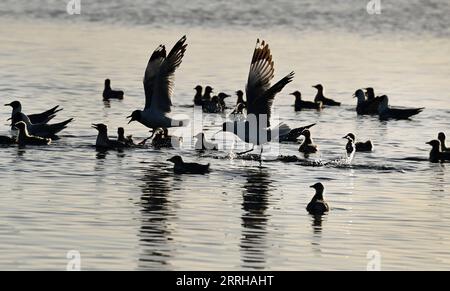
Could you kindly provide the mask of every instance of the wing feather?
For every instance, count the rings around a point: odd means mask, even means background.
[[[151,58],[148,65],[144,79],[144,86],[146,94],[146,104],[145,109],[149,108],[153,105],[159,110],[164,113],[168,113],[171,111],[173,90],[174,88],[174,74],[176,70],[181,64],[187,47],[186,40],[186,36],[183,36],[175,45],[166,58],[166,51],[164,46],[159,47]]]

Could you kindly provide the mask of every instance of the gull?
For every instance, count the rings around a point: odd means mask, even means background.
[[[111,83],[110,79],[106,79],[105,82],[103,94],[103,100],[118,99],[123,99],[124,97],[124,92],[122,91],[116,91],[111,89]]]
[[[357,98],[357,105],[356,110],[358,115],[374,115],[378,114],[378,109],[381,102],[381,97],[371,97],[366,99],[366,95],[363,90],[359,89],[353,94],[353,98]],[[372,92],[368,95],[372,96]]]
[[[446,143],[446,136],[444,132],[440,132],[438,135],[438,140],[440,141],[441,145],[441,151],[444,152],[450,152],[450,148],[447,148]]]
[[[441,142],[438,140],[432,140],[432,141],[425,143],[431,146],[432,148],[430,152],[429,158],[430,162],[435,163],[450,161],[450,152],[442,152],[441,149]]]
[[[348,141],[353,143],[355,147],[356,152],[370,152],[372,151],[374,147],[372,141],[369,140],[365,142],[356,142],[356,138],[354,134],[352,133],[350,133],[343,137],[343,138],[348,140]]]
[[[388,96],[384,95],[380,97],[381,99],[378,110],[379,117],[381,120],[396,119],[398,120],[407,119],[422,112],[424,108],[403,109],[397,108],[391,108],[389,105],[389,101]]]
[[[56,116],[56,112],[57,113],[63,110],[64,109],[59,109],[59,105],[39,114],[35,114],[27,115],[27,117],[31,123],[36,124],[47,123]],[[25,114],[23,113],[22,112],[22,106],[20,102],[18,101],[14,101],[8,104],[4,105],[12,107],[12,111],[11,118],[17,114],[20,113]],[[14,124],[16,123],[12,123],[12,127]]]
[[[186,121],[175,120],[167,115],[171,112],[174,81],[174,73],[181,63],[187,46],[186,41],[186,36],[183,36],[176,44],[166,57],[166,47],[161,45],[154,51],[148,63],[145,73],[143,82],[144,86],[146,100],[144,110],[136,110],[129,116],[130,120],[129,123],[136,121],[153,130],[153,135],[158,128],[163,128],[167,136],[167,129],[173,127],[181,127],[186,125]]]
[[[314,89],[315,87],[318,91],[315,97],[315,100],[313,101],[317,102],[315,103],[322,102],[323,105],[328,106],[339,106],[342,104],[331,99],[325,97],[323,94],[324,89],[322,85],[320,84],[317,85],[313,86]]]
[[[67,127],[68,124],[73,121],[73,117],[67,120],[59,123],[53,124],[47,124],[43,123],[39,124],[34,124],[30,121],[29,117],[22,113],[18,113],[12,117],[12,122],[15,126],[18,122],[23,122],[26,124],[27,130],[31,135],[40,137],[44,138],[48,138],[57,139],[56,134],[60,132]]]
[[[291,130],[286,125],[281,124],[272,129],[270,127],[270,121],[274,99],[277,93],[281,92],[283,88],[293,80],[294,72],[292,72],[279,81],[275,85],[271,86],[271,81],[274,76],[274,64],[269,46],[266,42],[258,39],[251,62],[250,70],[246,88],[247,102],[247,118],[243,121],[225,122],[222,127],[222,131],[234,133],[243,141],[254,146],[251,150],[238,154],[240,155],[253,151],[255,145],[261,146],[260,161],[263,151],[263,145],[269,142],[279,140],[279,135],[286,134]]]
[[[299,152],[301,152],[305,154],[312,154],[317,152],[318,150],[318,146],[314,144],[312,139],[311,136],[311,132],[307,129],[306,129],[300,134],[305,137],[304,141],[303,142],[300,146],[299,148]]]
[[[202,106],[203,104],[203,99],[202,101],[203,96],[202,95],[203,87],[201,85],[197,85],[194,89],[196,92],[195,96],[194,97],[194,105],[197,106]]]
[[[99,124],[92,124],[92,127],[98,131],[98,134],[96,142],[96,146],[97,148],[106,149],[118,149],[127,147],[129,146],[124,143],[116,140],[110,140],[108,136],[108,130],[106,125],[101,123]]]
[[[166,160],[172,162],[174,165],[174,170],[175,174],[205,174],[209,172],[210,170],[210,164],[204,165],[196,163],[185,163],[182,158],[183,157],[177,156],[175,156],[170,159]]]
[[[26,123],[25,123],[21,121],[17,123],[16,122],[15,126],[19,131],[19,133],[17,141],[19,145],[19,146],[34,145],[48,145],[53,141],[49,138],[44,138],[36,136],[30,135],[28,132]]]
[[[219,147],[218,148],[218,144],[212,143],[206,140],[205,134],[202,132],[193,137],[198,140],[197,141],[195,144],[195,150],[203,151],[208,150],[217,151]]]
[[[312,215],[322,215],[328,212],[329,212],[330,208],[328,204],[324,201],[323,194],[325,189],[322,183],[318,183],[309,187],[313,188],[317,191],[316,192],[310,203],[308,204],[306,210],[307,208],[308,213]]]
[[[321,101],[317,102],[305,101],[302,100],[302,95],[300,91],[296,91],[290,94],[291,95],[295,96],[295,111],[300,111],[306,109],[310,109],[321,110],[323,106]]]

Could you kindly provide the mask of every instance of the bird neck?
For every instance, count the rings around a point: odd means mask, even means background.
[[[12,115],[13,116],[18,113],[21,113],[22,109],[21,105],[17,106],[19,107],[13,108]]]
[[[316,190],[316,193],[314,197],[313,196],[313,201],[323,201],[323,190]]]
[[[317,89],[318,91],[316,95],[316,97],[324,97],[323,92],[323,88],[319,88]]]
[[[440,139],[441,151],[446,151],[447,149],[446,144],[446,140],[444,139]]]
[[[237,104],[241,103],[245,103],[244,102],[243,96],[238,96],[237,103]]]
[[[99,146],[106,146],[109,141],[108,134],[107,136],[107,131],[99,131],[97,138],[96,145]]]

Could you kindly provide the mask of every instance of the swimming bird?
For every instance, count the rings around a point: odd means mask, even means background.
[[[405,109],[395,108],[391,108],[389,105],[389,101],[388,96],[384,95],[380,97],[381,99],[378,110],[379,117],[381,120],[398,119],[396,120],[408,119],[411,117],[420,113],[425,109],[423,108]]]
[[[168,116],[171,111],[172,103],[171,96],[172,98],[174,83],[174,73],[181,63],[187,46],[186,41],[186,36],[184,36],[174,46],[167,56],[165,46],[161,45],[154,51],[148,63],[145,73],[143,82],[145,91],[146,100],[144,110],[136,110],[129,116],[130,120],[129,123],[136,121],[151,129],[155,132],[158,128],[162,128],[166,131],[172,127],[181,127],[186,125],[186,121],[175,120]]]
[[[181,144],[182,140],[182,138],[173,136],[167,134],[163,129],[159,128],[160,129],[157,129],[151,143],[153,147],[158,149],[163,148],[179,148]]]
[[[239,106],[241,104],[245,107],[247,106],[247,102],[244,99],[244,92],[242,90],[238,90],[237,92],[236,90],[237,99],[236,106]]]
[[[305,137],[304,141],[303,142],[300,146],[299,151],[303,153],[308,154],[316,153],[318,150],[318,146],[314,144],[312,139],[311,136],[311,132],[307,129],[300,134]]]
[[[374,100],[376,98],[375,95],[374,89],[371,87],[365,88],[366,92],[365,91],[365,96],[366,96],[368,101]]]
[[[372,151],[374,147],[372,141],[369,140],[365,142],[357,142],[356,139],[355,135],[352,133],[350,133],[343,137],[345,139],[351,140],[354,144],[356,152],[370,152]]]
[[[195,144],[195,150],[202,150],[200,151],[210,150],[217,151],[219,148],[218,144],[212,143],[206,140],[205,134],[204,133],[200,133],[193,137],[198,140],[197,141]]]
[[[40,137],[45,138],[57,139],[58,137],[56,135],[67,127],[67,125],[73,121],[73,117],[67,120],[59,123],[53,124],[35,124],[31,123],[30,119],[24,113],[18,113],[12,117],[13,124],[17,124],[19,122],[23,122],[26,124],[29,134]]]
[[[203,98],[202,94],[203,90],[203,87],[199,85],[198,85],[193,89],[197,92],[196,93],[194,97],[194,105],[197,106],[202,106],[203,104]]]
[[[15,124],[15,126],[19,131],[17,142],[19,146],[34,145],[48,145],[53,141],[49,138],[44,138],[36,136],[30,135],[28,132],[26,123],[25,123],[21,121]]]
[[[0,145],[9,145],[16,144],[17,142],[16,140],[8,136],[0,136]]]
[[[347,135],[347,136],[343,138],[348,140],[348,141],[346,145],[346,149],[347,157],[352,158],[356,152],[356,148],[354,139],[353,139]]]
[[[64,109],[59,109],[59,105],[56,106],[44,112],[38,114],[34,114],[28,115],[27,116],[31,123],[36,124],[40,124],[47,123],[55,117],[57,113],[63,110]],[[4,105],[12,107],[12,111],[11,118],[17,114],[20,113],[24,114],[22,111],[22,106],[20,102],[18,101],[14,101],[8,104]],[[12,123],[12,128],[13,126],[16,123]]]
[[[378,109],[381,102],[381,98],[379,97],[368,99],[366,99],[366,95],[363,90],[359,89],[353,94],[354,98],[357,98],[357,105],[356,110],[358,115],[374,115],[378,114]]]
[[[177,174],[205,174],[209,172],[210,170],[210,164],[204,165],[196,163],[185,163],[181,157],[179,156],[175,156],[170,159],[166,160],[172,162],[174,165],[174,172]]]
[[[295,96],[295,111],[300,111],[306,109],[312,109],[319,110],[323,108],[322,102],[318,102],[304,101],[302,99],[302,95],[300,91],[296,91],[290,94],[291,95]]]
[[[108,130],[106,125],[101,123],[99,124],[92,124],[92,128],[96,129],[98,132],[98,134],[96,142],[96,146],[97,148],[106,149],[120,149],[128,147],[125,143],[115,140],[113,140],[109,139],[108,134]]]
[[[306,129],[309,129],[316,125],[316,123],[306,126],[297,128],[291,130],[290,128],[284,132],[280,132],[280,136],[279,139],[280,142],[296,142],[299,140],[298,139]]]
[[[325,189],[322,183],[317,183],[309,187],[314,188],[316,192],[310,203],[307,206],[306,210],[307,210],[309,214],[314,215],[322,215],[329,212],[330,211],[330,207],[329,206],[324,200],[323,194]]]
[[[429,157],[430,162],[435,163],[450,161],[450,152],[442,152],[441,149],[441,142],[438,140],[432,140],[432,141],[425,143],[427,144],[431,146],[432,146]]]
[[[269,46],[266,42],[258,39],[256,45],[252,59],[246,88],[247,102],[247,111],[248,115],[245,121],[225,122],[222,127],[223,132],[230,132],[235,134],[243,141],[253,145],[252,150],[240,154],[247,153],[253,151],[255,145],[261,146],[261,157],[263,150],[263,145],[271,141],[276,141],[282,133],[286,133],[291,130],[285,125],[279,125],[272,130],[270,121],[274,99],[277,94],[288,84],[293,80],[294,72],[292,72],[271,87],[271,81],[274,76],[274,64]],[[273,131],[278,132],[279,136],[271,134]]]
[[[124,92],[122,91],[116,91],[111,89],[111,83],[110,79],[106,79],[104,83],[103,100],[118,99],[123,99],[124,97]]]
[[[221,106],[220,101],[218,96],[215,96],[210,99],[212,100],[207,101],[205,100],[203,104],[202,109],[204,113],[219,113],[223,112],[224,108]]]
[[[438,140],[440,141],[441,145],[441,151],[444,152],[450,152],[450,148],[447,148],[446,145],[446,137],[445,133],[441,132],[438,135]]]
[[[315,87],[318,91],[315,97],[315,100],[313,100],[317,103],[322,102],[323,105],[328,106],[339,106],[342,104],[331,99],[325,97],[323,94],[324,89],[322,85],[320,84],[317,85],[313,86],[314,89]]]
[[[123,127],[119,127],[118,130],[118,136],[117,141],[123,143],[128,146],[134,146],[135,144],[133,140],[132,135],[125,137],[125,131]]]
[[[230,97],[232,96],[222,92],[218,94],[219,102],[220,106],[221,104],[222,110],[223,112],[226,108],[226,106],[225,99]]]
[[[203,94],[202,99],[203,103],[211,101],[212,96],[214,89],[210,86],[206,86],[205,89],[204,96]]]

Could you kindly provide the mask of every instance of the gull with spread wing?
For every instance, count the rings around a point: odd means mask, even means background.
[[[187,46],[186,41],[186,35],[178,41],[168,55],[166,55],[166,49],[164,45],[160,45],[153,53],[148,63],[145,73],[143,82],[144,86],[146,100],[144,110],[136,110],[129,116],[130,120],[129,123],[136,121],[153,130],[153,135],[158,128],[163,128],[167,136],[167,129],[173,127],[179,127],[186,126],[187,121],[175,120],[167,115],[171,112],[173,91],[174,85],[174,73],[181,63]]]
[[[247,104],[247,110],[248,114],[246,120],[242,121],[227,122],[223,124],[222,131],[234,133],[243,141],[253,145],[253,149],[242,154],[253,151],[255,145],[261,146],[261,156],[263,151],[262,145],[269,142],[278,140],[281,135],[289,133],[291,129],[286,124],[281,124],[272,129],[270,122],[273,104],[275,96],[288,84],[293,80],[294,72],[292,72],[271,87],[271,82],[274,77],[274,64],[269,46],[266,42],[258,39],[254,52],[250,68],[249,76],[246,88]]]

